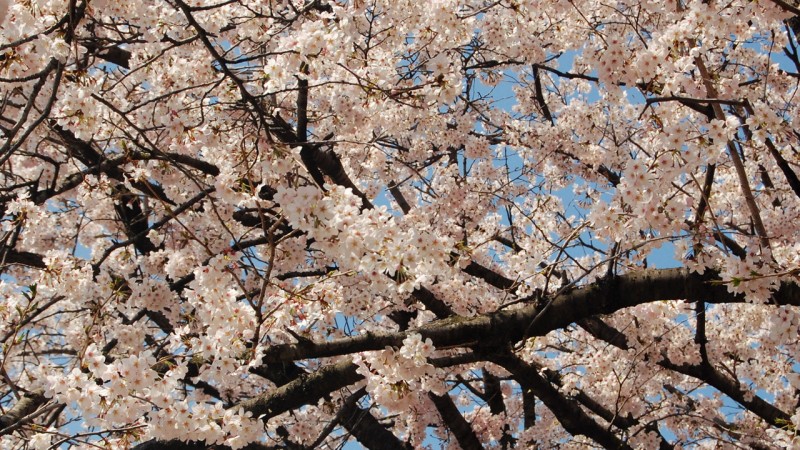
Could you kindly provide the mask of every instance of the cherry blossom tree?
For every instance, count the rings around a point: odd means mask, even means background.
[[[0,339],[0,442],[3,448],[216,449],[332,449],[356,442],[368,449],[447,448],[800,448],[800,178],[800,128],[793,127],[800,114],[800,9],[790,0],[432,0],[146,0],[3,0],[0,4]]]

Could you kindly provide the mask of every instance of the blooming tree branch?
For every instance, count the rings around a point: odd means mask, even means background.
[[[0,444],[3,448],[252,449],[340,448],[355,440],[368,449],[460,448],[701,448],[707,446],[774,448],[798,445],[800,383],[796,357],[800,349],[800,200],[797,80],[800,76],[797,7],[790,2],[493,1],[180,0],[137,2],[0,1]]]

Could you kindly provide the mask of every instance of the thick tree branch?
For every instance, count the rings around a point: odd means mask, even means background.
[[[106,61],[124,68],[128,69],[130,68],[129,64],[131,56],[131,53],[117,45],[110,45],[106,46],[102,45],[98,39],[86,39],[79,42],[89,51],[87,52]]]
[[[532,66],[532,70],[534,81],[535,94],[535,98],[541,110],[542,114],[547,120],[551,125],[555,125],[554,119],[544,98],[543,91],[539,74],[539,69],[536,65]]]
[[[42,390],[27,393],[22,396],[13,407],[0,417],[0,435],[9,434],[23,424],[27,416],[33,413],[39,408],[47,402]]]
[[[125,181],[125,176],[122,170],[117,166],[113,164],[105,166],[107,160],[104,154],[99,152],[93,148],[91,143],[77,138],[73,132],[62,127],[53,122],[50,127],[58,136],[67,150],[70,156],[74,156],[83,164],[88,167],[92,167],[99,166],[104,168],[103,172],[110,178],[115,180],[121,183]],[[149,181],[131,181],[131,185],[146,196],[151,197],[168,204],[174,205],[173,201],[169,199],[162,187]]]
[[[765,139],[765,143],[771,155],[785,177],[790,187],[797,197],[800,197],[800,180],[797,175],[792,169],[789,164],[776,147],[770,138]]]
[[[784,10],[788,12],[790,12],[797,16],[798,15],[800,15],[800,8],[796,7],[784,0],[770,0]]]
[[[47,268],[44,262],[42,256],[34,253],[23,251],[16,251],[12,249],[5,249],[5,253],[3,255],[3,259],[0,263],[5,264],[17,264],[42,269]]]
[[[483,447],[478,439],[469,423],[464,418],[457,408],[448,394],[440,396],[433,393],[428,393],[429,397],[433,402],[444,422],[452,432],[460,446],[464,450],[483,450]]]
[[[410,333],[419,333],[424,338],[430,338],[437,347],[468,346],[477,344],[480,335],[480,344],[484,346],[513,343],[528,337],[542,336],[552,331],[598,315],[609,314],[625,308],[656,301],[669,300],[704,301],[708,303],[738,303],[744,301],[744,296],[731,294],[711,272],[700,275],[683,268],[645,270],[620,276],[610,280],[601,280],[591,285],[562,294],[551,301],[549,309],[541,315],[539,306],[532,305],[512,311],[504,310],[471,318],[455,317],[436,321],[408,331],[393,333],[366,333],[355,337],[323,342],[308,342],[271,346],[265,353],[264,362],[287,361],[343,355],[361,351],[378,350],[388,346],[399,346]],[[800,305],[800,286],[793,284],[784,284],[771,298],[772,304],[785,305]]]
[[[410,446],[405,444],[378,421],[371,413],[368,409],[363,409],[358,406],[358,400],[366,394],[366,390],[362,388],[347,399],[337,415],[338,419],[341,423],[362,445],[371,450],[409,450]]]
[[[388,185],[388,189],[394,198],[403,213],[406,214],[412,209],[410,205],[400,190],[399,185],[395,181],[391,181]]]
[[[234,407],[240,407],[265,421],[285,412],[317,401],[321,398],[333,391],[350,385],[362,379],[361,375],[356,372],[356,366],[348,359],[335,364],[324,367],[315,372],[301,376],[283,386],[255,398],[240,403]]]
[[[492,286],[502,290],[511,290],[518,286],[516,282],[472,260],[463,270],[467,274],[474,276],[483,280]]]
[[[531,390],[553,413],[566,431],[573,435],[583,435],[590,438],[609,449],[631,449],[628,445],[614,434],[599,424],[583,411],[575,401],[569,400],[540,375],[538,371],[511,353],[494,353],[487,355],[488,359],[503,367],[510,372],[520,384],[523,390]]]

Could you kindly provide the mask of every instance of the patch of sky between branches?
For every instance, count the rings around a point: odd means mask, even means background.
[[[518,102],[512,87],[518,84],[519,72],[509,72],[504,74],[499,82],[494,86],[488,86],[476,80],[476,94],[486,98],[492,98],[495,106],[512,114]],[[662,239],[661,244],[657,243],[650,247],[647,260],[650,267],[659,268],[681,267],[681,262],[675,259],[675,247],[669,239]],[[576,194],[576,187],[598,188],[581,179],[574,179],[573,184],[551,193],[561,199],[565,207],[564,213],[567,217],[574,216],[582,216],[589,212],[579,206],[579,199]],[[506,167],[511,178],[514,172],[521,172],[524,162],[517,153],[506,148],[497,148],[494,163],[495,167]],[[578,52],[570,51],[553,58],[559,71],[568,71],[572,69],[574,59]],[[646,99],[637,89],[630,87],[622,87],[623,93],[631,104],[645,106]],[[597,101],[601,99],[599,91],[595,85],[587,97],[589,101]],[[502,219],[501,223],[506,226],[510,226],[507,216],[503,211],[499,210]],[[489,131],[481,129],[478,123],[475,131],[484,132]],[[542,181],[542,179],[528,180],[535,184]],[[605,201],[610,200],[610,195],[603,195]],[[588,239],[588,234],[582,238]]]

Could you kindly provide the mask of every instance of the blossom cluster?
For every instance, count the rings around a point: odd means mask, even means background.
[[[438,395],[446,394],[446,387],[441,377],[442,373],[427,361],[435,349],[430,339],[423,340],[419,333],[411,333],[403,341],[403,346],[396,350],[390,347],[380,351],[355,356],[354,362],[358,367],[358,372],[365,377],[367,391],[373,399],[391,412],[400,412],[407,411],[413,406],[426,401],[426,392],[432,392]]]
[[[486,447],[532,447],[796,446],[800,312],[794,294],[800,265],[800,189],[797,10],[790,2],[764,1],[435,0],[313,1],[0,1],[0,406],[3,424],[32,397],[33,408],[2,435],[2,448],[94,447],[133,448],[143,442],[195,441],[240,448],[254,441],[271,447],[338,446],[373,425],[397,439],[398,447],[473,438]],[[424,330],[462,330],[477,323],[492,336],[468,336],[445,348]],[[404,336],[401,346],[365,352],[363,336]],[[680,280],[664,290],[635,283],[661,277]],[[634,280],[631,291],[614,291],[622,280]],[[525,327],[497,327],[524,316]]]

